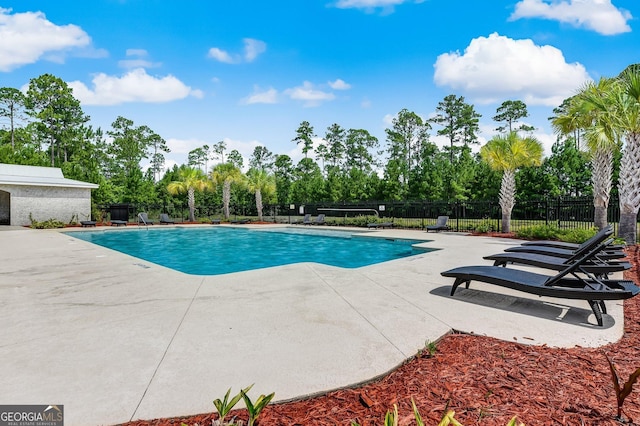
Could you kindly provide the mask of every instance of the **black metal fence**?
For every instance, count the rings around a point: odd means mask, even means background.
[[[263,221],[278,223],[294,223],[300,221],[305,214],[317,215],[325,214],[327,224],[364,226],[375,221],[393,222],[396,227],[421,229],[436,222],[438,216],[449,216],[448,224],[453,231],[489,230],[501,231],[501,208],[496,201],[368,201],[356,203],[315,203],[280,205],[265,205],[263,211]],[[559,197],[517,201],[511,216],[512,231],[521,227],[540,224],[556,226],[562,228],[589,228],[593,226],[594,212],[592,197]],[[120,204],[99,207],[104,220],[125,216],[130,221],[136,222],[138,212],[147,212],[151,219],[157,219],[160,213],[167,213],[177,221],[186,221],[189,216],[188,205],[146,205]],[[223,218],[221,204],[216,206],[196,206],[196,220],[205,221]],[[231,219],[248,218],[257,219],[258,215],[255,205],[249,204],[244,205],[232,204],[230,207]],[[617,227],[620,213],[617,199],[612,199],[609,204],[608,221]]]

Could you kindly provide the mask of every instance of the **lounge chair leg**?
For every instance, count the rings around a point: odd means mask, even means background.
[[[602,313],[605,314],[607,314],[607,310],[604,301],[600,300],[602,301],[599,301],[599,305]]]
[[[602,312],[600,308],[600,305],[601,301],[599,301],[589,300],[588,302],[591,307],[594,314],[597,320],[597,322],[599,326],[603,326]]]
[[[450,296],[453,296],[456,290],[459,286],[461,284],[464,282],[465,284],[465,288],[468,289],[470,284],[471,280],[466,280],[463,278],[456,278],[451,290]]]

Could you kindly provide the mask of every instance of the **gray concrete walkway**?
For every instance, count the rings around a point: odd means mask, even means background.
[[[442,249],[373,266],[350,270],[309,263],[217,276],[187,275],[88,243],[61,232],[5,228],[0,234],[0,404],[64,404],[66,425],[108,425],[131,420],[184,415],[213,411],[212,399],[222,397],[229,387],[236,391],[255,382],[250,395],[275,392],[278,401],[359,383],[389,371],[432,341],[453,329],[528,344],[597,346],[620,339],[623,328],[622,303],[609,302],[604,327],[598,327],[586,302],[540,298],[474,282],[470,290],[460,289],[455,297],[448,296],[452,280],[441,277],[440,271],[465,264],[489,264],[481,256],[499,252],[516,241],[417,231],[388,230],[372,231],[372,235],[394,238],[431,239],[426,245]]]

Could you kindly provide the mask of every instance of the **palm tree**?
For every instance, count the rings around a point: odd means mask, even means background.
[[[189,219],[190,223],[195,221],[195,191],[202,191],[211,188],[211,182],[207,179],[205,174],[200,169],[188,168],[182,168],[178,173],[179,180],[170,182],[167,186],[167,191],[171,194],[188,193]]]
[[[256,206],[258,215],[258,220],[263,221],[263,216],[262,212],[263,208],[263,196],[268,196],[274,194],[276,188],[275,183],[275,179],[264,170],[255,169],[251,169],[247,175],[248,180],[247,185],[249,191],[255,193]]]
[[[225,219],[229,219],[230,213],[229,208],[231,193],[231,183],[241,181],[243,176],[240,170],[236,166],[231,163],[223,163],[214,167],[210,175],[213,182],[217,185],[222,185],[223,191],[223,206]]]
[[[580,130],[585,130],[584,134],[591,157],[592,169],[591,177],[593,190],[594,214],[594,224],[599,230],[607,226],[607,213],[612,185],[613,159],[614,151],[618,150],[618,138],[606,113],[610,103],[609,99],[615,80],[603,78],[598,83],[590,82],[584,85],[577,95],[570,99],[565,110],[552,119],[552,125],[557,133],[564,134],[576,133]]]
[[[631,65],[618,78],[617,90],[612,90],[612,101],[610,105],[611,119],[613,124],[624,138],[624,146],[621,160],[619,180],[619,193],[621,214],[620,219],[619,235],[629,244],[636,244],[637,232],[637,218],[640,205],[640,160],[640,67]]]
[[[480,154],[482,158],[492,169],[503,172],[503,176],[501,186],[499,203],[502,210],[502,232],[510,232],[510,218],[512,210],[515,204],[516,185],[515,180],[515,173],[518,168],[528,166],[541,165],[543,149],[542,144],[533,137],[528,137],[522,138],[515,131],[508,134],[496,136],[480,149]]]

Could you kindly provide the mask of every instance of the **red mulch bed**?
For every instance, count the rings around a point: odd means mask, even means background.
[[[348,425],[355,420],[363,426],[383,425],[385,412],[398,403],[401,425],[414,425],[410,398],[415,400],[426,425],[437,425],[447,409],[455,410],[457,420],[466,425],[504,425],[515,415],[527,425],[618,425],[615,393],[605,354],[609,356],[617,367],[622,381],[626,381],[630,374],[640,366],[640,296],[625,301],[625,334],[619,342],[596,349],[578,347],[563,349],[526,345],[479,336],[456,334],[447,335],[438,343],[436,356],[422,354],[408,361],[396,370],[376,382],[356,388],[335,391],[318,397],[267,406],[260,417],[259,426],[324,425]],[[163,419],[130,422],[127,426],[188,425],[210,425],[216,414],[208,413],[185,418]],[[624,408],[628,417],[640,420],[640,390],[635,388],[625,401]],[[640,283],[640,248],[636,246],[626,251],[635,268],[625,272],[625,278]],[[238,419],[247,420],[246,409],[234,412]],[[201,395],[205,399],[214,399],[224,395]]]

